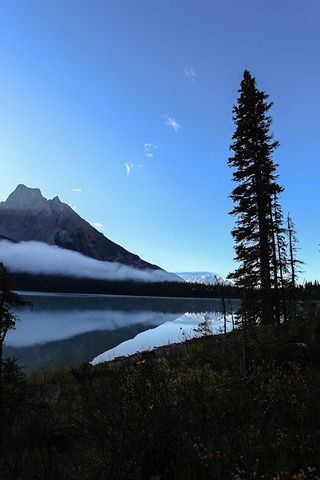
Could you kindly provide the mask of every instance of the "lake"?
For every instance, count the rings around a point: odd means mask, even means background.
[[[117,356],[126,355],[158,346],[182,341],[195,335],[194,329],[208,316],[211,320],[214,333],[223,329],[222,304],[220,299],[140,297],[75,294],[58,294],[23,292],[17,292],[26,300],[32,303],[33,309],[21,308],[14,312],[19,318],[15,330],[8,331],[4,349],[4,357],[15,357],[19,365],[27,369],[40,368],[55,364],[73,365],[91,361],[95,363],[112,359]],[[230,314],[238,308],[240,300],[226,301],[227,312]],[[232,321],[228,315],[228,321]]]

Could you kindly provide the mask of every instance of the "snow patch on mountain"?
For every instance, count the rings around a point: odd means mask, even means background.
[[[220,275],[216,273],[210,272],[205,272],[201,271],[199,272],[174,272],[179,276],[187,282],[190,283],[196,283],[208,285],[226,285],[233,286],[232,282],[224,278]]]

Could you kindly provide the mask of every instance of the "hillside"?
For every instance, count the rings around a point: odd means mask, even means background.
[[[140,269],[159,269],[159,267],[149,263],[110,240],[83,219],[68,205],[60,201],[57,196],[50,200],[45,199],[38,188],[29,188],[21,184],[9,195],[6,201],[0,203],[0,236],[16,242],[27,241],[37,241],[75,251],[97,260],[103,261],[116,262]]]

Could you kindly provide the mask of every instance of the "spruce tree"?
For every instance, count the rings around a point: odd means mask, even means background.
[[[3,361],[3,347],[5,340],[8,331],[15,328],[17,317],[13,314],[12,309],[17,307],[31,305],[25,301],[17,294],[10,289],[10,285],[11,281],[8,274],[7,268],[0,261],[0,450],[1,452],[4,430],[3,432],[4,410],[4,385],[3,378],[8,366],[13,372],[14,368],[14,361]]]
[[[238,286],[242,287],[244,292],[244,306],[246,318],[255,320],[265,324],[273,324],[277,319],[278,283],[277,235],[281,234],[282,228],[279,202],[278,198],[283,189],[277,182],[277,165],[273,162],[272,155],[274,151],[279,145],[270,131],[272,119],[268,114],[273,102],[268,102],[268,95],[257,88],[255,78],[246,70],[243,76],[237,102],[233,109],[233,117],[236,127],[230,148],[235,153],[228,160],[228,165],[233,168],[233,179],[237,184],[230,196],[234,203],[234,207],[230,214],[236,216],[236,224],[232,232],[235,243],[236,260],[240,265],[230,276]]]
[[[296,258],[296,253],[298,249],[297,245],[298,241],[297,236],[295,225],[289,213],[287,219],[287,230],[289,245],[290,274],[290,281],[291,279],[290,285],[293,292],[293,298],[296,299],[297,274],[302,272],[299,266],[302,266],[304,262]]]

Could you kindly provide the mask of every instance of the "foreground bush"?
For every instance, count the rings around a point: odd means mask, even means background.
[[[168,347],[156,354],[150,353],[94,367],[87,365],[74,369],[58,367],[31,375],[27,380],[16,373],[7,377],[5,404],[5,428],[1,462],[1,479],[89,480],[96,479],[124,480],[153,478],[193,480],[246,478],[285,479],[319,479],[320,465],[320,373],[317,365],[307,366],[306,353],[290,342],[280,350],[293,360],[287,361],[279,357],[279,347],[275,349],[273,339],[274,333],[257,331],[248,342],[248,367],[245,373],[241,373],[241,333],[229,334],[227,347],[223,337],[206,337],[187,342],[183,346]],[[259,346],[265,342],[263,355]]]

